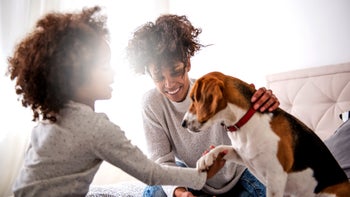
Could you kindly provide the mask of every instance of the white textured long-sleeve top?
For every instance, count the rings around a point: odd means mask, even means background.
[[[41,122],[32,130],[30,145],[26,153],[25,158],[24,165],[13,187],[15,196],[37,197],[44,196],[85,196],[87,192],[95,174],[103,160],[104,160],[118,167],[146,184],[179,184],[200,189],[204,185],[206,178],[206,173],[201,173],[194,169],[189,169],[171,168],[157,164],[147,158],[140,149],[133,145],[120,128],[109,120],[105,114],[95,112],[88,106],[74,102],[70,102],[65,109],[60,111],[60,116],[56,123]]]
[[[226,131],[220,124],[214,125],[208,130],[197,133],[192,133],[185,129],[181,125],[182,119],[190,104],[189,93],[183,102],[172,102],[163,95],[156,89],[152,89],[145,93],[142,101],[143,111],[143,122],[149,157],[153,160],[160,164],[175,165],[175,158],[179,159],[189,167],[195,167],[197,161],[201,156],[204,151],[208,149],[210,145],[216,146],[221,144],[232,145]],[[236,164],[232,162],[226,162],[225,166],[212,178],[207,181],[203,189],[203,191],[213,194],[222,194],[230,190],[237,182],[245,169],[245,167]],[[171,196],[175,186],[171,188],[167,187],[163,187],[168,196]],[[192,87],[194,80],[191,80],[191,87]]]

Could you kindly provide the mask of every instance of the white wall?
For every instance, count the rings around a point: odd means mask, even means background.
[[[203,32],[200,39],[203,44],[215,44],[212,46],[205,48],[196,55],[192,63],[193,77],[212,70],[217,70],[230,73],[258,86],[265,86],[265,75],[272,73],[317,66],[346,62],[350,62],[350,0],[344,0],[231,0],[223,1],[201,0],[170,0],[170,13],[186,14],[194,25],[202,28]]]

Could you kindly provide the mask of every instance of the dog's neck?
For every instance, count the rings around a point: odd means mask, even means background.
[[[235,124],[227,126],[228,125],[223,125],[227,131],[233,132],[239,130],[243,125],[247,123],[254,114],[256,111],[255,109],[251,108],[235,123]]]

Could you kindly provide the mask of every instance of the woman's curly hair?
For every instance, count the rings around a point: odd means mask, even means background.
[[[187,18],[186,16],[182,16],[167,14],[159,17],[155,22],[156,23],[149,22],[140,27],[133,35],[132,39],[130,39],[127,48],[127,57],[133,70],[139,74],[145,74],[148,66],[152,63],[159,67],[163,63],[169,66],[176,61],[180,61],[187,65],[187,60],[192,56],[203,46],[198,42],[197,37],[201,33],[201,29],[195,28]]]
[[[81,12],[75,13],[61,13],[53,12],[46,15],[37,22],[34,31],[30,33],[19,43],[15,47],[13,56],[8,58],[9,65],[7,74],[10,75],[11,80],[16,80],[15,88],[16,92],[24,107],[31,107],[33,114],[33,121],[38,121],[40,117],[56,122],[59,110],[72,98],[75,88],[85,80],[86,74],[96,62],[97,54],[101,53],[96,46],[100,46],[102,41],[108,41],[109,37],[109,33],[106,27],[106,16],[99,14],[101,8],[97,6],[89,8],[84,8]]]

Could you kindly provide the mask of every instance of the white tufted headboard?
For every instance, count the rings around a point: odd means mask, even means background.
[[[339,127],[342,122],[338,115],[350,110],[350,63],[343,63],[345,64],[330,65],[286,72],[273,74],[267,76],[267,87],[271,89],[277,97],[281,103],[280,107],[286,111],[294,115],[302,121],[319,135],[322,140],[324,140],[328,137]]]

